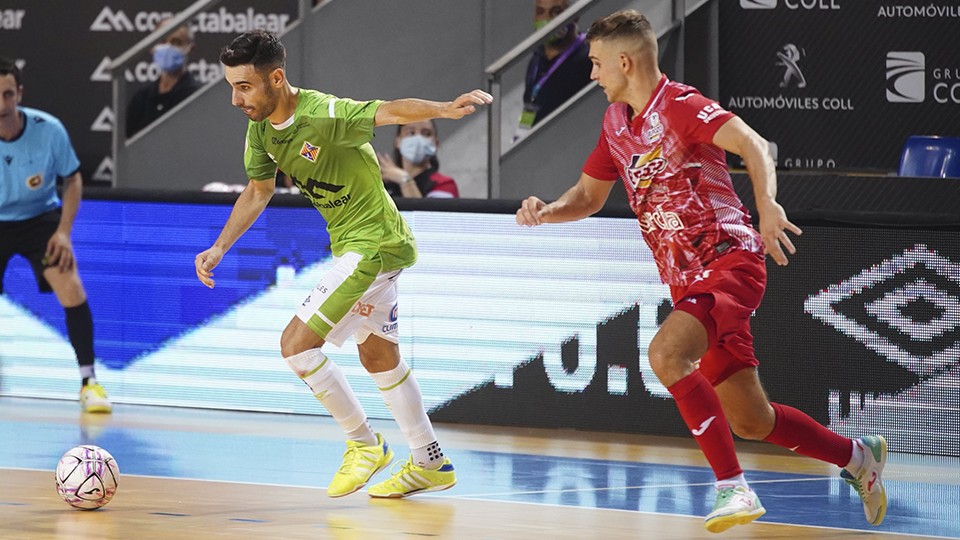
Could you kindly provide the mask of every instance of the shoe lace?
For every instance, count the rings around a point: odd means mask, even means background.
[[[396,462],[391,468],[391,479],[397,479],[407,475],[412,471],[413,466],[412,460],[408,460],[401,462]]]
[[[718,509],[724,506],[732,499],[741,498],[752,507],[756,506],[750,491],[739,486],[732,486],[718,489],[718,495],[714,506],[714,510]]]
[[[91,385],[85,385],[82,389],[88,398],[90,394],[91,394],[99,398],[106,398],[106,392],[103,387],[99,384],[93,384]]]
[[[347,473],[353,470],[361,456],[361,447],[357,446],[348,446],[347,450],[344,452],[343,461],[341,466],[338,472]]]
[[[844,480],[850,485],[856,489],[859,495],[863,498],[867,497],[867,493],[863,482],[860,481],[859,475],[855,476],[849,473],[843,476]]]
[[[718,508],[724,505],[731,499],[736,495],[734,487],[720,488],[718,492],[714,507],[714,509]]]

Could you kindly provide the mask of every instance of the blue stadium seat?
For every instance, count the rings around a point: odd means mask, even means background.
[[[960,137],[918,136],[911,136],[907,140],[903,148],[900,160],[898,176],[926,177],[960,178]]]

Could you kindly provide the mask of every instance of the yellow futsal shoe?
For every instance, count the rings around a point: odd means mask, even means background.
[[[108,414],[112,412],[112,404],[109,399],[105,390],[99,383],[83,385],[80,392],[79,399],[83,413],[104,413]]]
[[[449,458],[445,458],[440,468],[435,470],[426,469],[413,464],[411,456],[397,471],[393,472],[390,478],[369,488],[368,493],[371,497],[382,498],[398,498],[405,497],[419,493],[446,490],[456,485],[456,477],[454,467]]]
[[[734,526],[748,524],[766,513],[755,492],[740,485],[717,488],[717,498],[712,512],[706,516],[704,526],[709,532],[720,533]]]
[[[333,497],[340,497],[351,494],[365,486],[373,475],[390,465],[394,457],[393,452],[382,436],[378,432],[376,445],[365,445],[356,441],[346,441],[347,449],[344,454],[342,465],[333,478],[327,490],[328,496]]]

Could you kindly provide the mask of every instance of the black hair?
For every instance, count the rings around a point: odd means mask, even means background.
[[[286,54],[284,46],[274,34],[264,30],[254,30],[243,33],[236,38],[227,46],[222,49],[220,55],[220,62],[226,66],[233,67],[249,64],[253,65],[256,71],[262,74],[271,72],[276,69],[284,67]]]
[[[4,57],[0,57],[0,75],[7,75],[12,74],[14,78],[15,82],[18,87],[21,85],[21,71],[14,61]]]

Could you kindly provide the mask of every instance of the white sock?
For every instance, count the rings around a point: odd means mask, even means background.
[[[364,411],[353,391],[347,383],[342,371],[317,348],[308,350],[284,359],[291,368],[310,388],[314,395],[337,422],[349,439],[361,442],[366,445],[373,445],[377,443],[376,436],[370,428]]]
[[[411,458],[415,464],[423,468],[433,470],[440,468],[443,464],[444,460],[444,456],[438,442],[435,441],[426,446],[412,449],[412,453]]]
[[[750,487],[746,481],[743,473],[742,473],[734,477],[721,480],[717,480],[715,483],[715,488],[720,489],[730,487],[742,486],[749,491]]]
[[[413,451],[414,464],[429,469],[439,468],[444,461],[438,445],[435,452],[428,451],[428,447],[436,443],[437,439],[424,407],[420,388],[411,370],[401,356],[398,367],[388,371],[370,374],[380,391],[387,406],[392,412],[409,446]]]
[[[79,366],[79,370],[81,379],[95,379],[95,374],[94,365],[89,365]],[[88,384],[95,384],[95,380],[92,382],[88,381],[87,385]]]
[[[852,442],[852,453],[850,461],[844,468],[852,475],[856,476],[863,464],[865,456],[864,455],[864,449],[855,438]]]
[[[356,429],[346,432],[347,438],[349,440],[360,442],[367,446],[372,446],[378,443],[376,436],[369,423],[365,421],[359,426]]]

